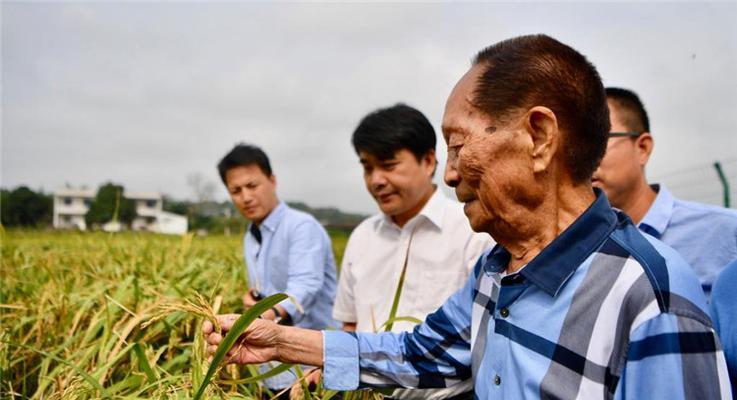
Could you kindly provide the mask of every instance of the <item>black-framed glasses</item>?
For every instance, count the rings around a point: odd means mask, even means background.
[[[629,132],[611,132],[609,133],[609,137],[636,137],[640,136],[640,135],[645,132],[627,131]]]

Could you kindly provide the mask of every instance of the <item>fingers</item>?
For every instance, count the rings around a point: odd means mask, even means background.
[[[223,336],[216,332],[214,332],[208,335],[207,334],[206,340],[208,344],[215,345],[219,345],[223,338]]]
[[[224,332],[229,330],[240,315],[238,314],[224,314],[216,316],[216,317]],[[215,330],[213,323],[206,319],[203,323],[202,328],[203,334],[208,335]]]
[[[220,324],[223,331],[224,332],[225,332],[229,331],[232,327],[234,323],[240,316],[240,314],[224,314],[222,315],[218,315],[217,317],[218,321]]]
[[[203,334],[208,335],[212,332],[213,332],[214,328],[213,324],[210,321],[206,320],[204,321],[202,328]]]
[[[240,345],[236,345],[227,352],[224,361],[226,364],[235,363],[241,363],[241,359],[243,358],[241,353],[242,349]],[[213,356],[216,352],[219,346],[218,344],[211,344],[207,346],[206,350],[208,357],[208,361],[212,362]]]
[[[214,355],[218,347],[217,345],[208,345],[206,349],[206,350],[208,357],[208,361],[211,362],[212,362],[213,355]]]

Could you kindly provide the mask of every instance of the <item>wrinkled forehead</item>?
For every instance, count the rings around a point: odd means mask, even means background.
[[[470,124],[476,121],[489,118],[481,110],[474,106],[473,102],[475,89],[479,78],[485,68],[479,65],[475,65],[465,73],[455,86],[451,92],[446,103],[442,126],[444,139],[447,141],[452,133],[466,133]]]
[[[473,106],[473,97],[477,82],[483,70],[480,66],[475,65],[465,73],[453,88],[445,104],[445,112],[443,115],[443,134],[445,137],[445,129],[452,130],[460,124],[466,118],[471,117],[476,113],[481,112]]]

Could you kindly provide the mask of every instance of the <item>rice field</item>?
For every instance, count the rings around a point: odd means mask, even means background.
[[[201,327],[202,321],[216,313],[242,312],[240,296],[246,288],[240,236],[167,236],[129,232],[120,234],[28,231],[1,231],[2,248],[2,268],[0,275],[0,398],[4,399],[193,398],[207,371]],[[267,399],[273,396],[260,383],[255,366],[229,366],[220,370],[206,388],[203,398]],[[347,233],[331,232],[336,258],[340,261],[347,239]],[[299,398],[328,399],[337,394],[319,388],[299,394]],[[363,392],[348,394],[343,398],[376,398],[379,394]]]

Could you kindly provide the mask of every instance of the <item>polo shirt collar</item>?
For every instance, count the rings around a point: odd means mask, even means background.
[[[263,234],[264,228],[271,233],[273,233],[279,225],[283,218],[286,211],[286,205],[284,202],[280,201],[277,205],[269,214],[264,220],[259,227]]]
[[[442,229],[442,225],[445,213],[445,202],[448,200],[438,187],[435,186],[433,194],[417,215],[408,221],[405,226],[413,224],[416,219],[421,216],[425,218],[439,229]],[[383,214],[382,218],[379,221],[377,228],[381,229],[388,226],[397,227],[390,216]]]
[[[572,224],[545,248],[519,272],[529,281],[551,296],[556,296],[568,279],[575,271],[591,254],[597,250],[614,229],[617,223],[617,217],[606,197],[600,189],[595,189],[596,199],[583,214],[576,219]],[[488,273],[500,273],[505,269],[511,257],[509,252],[499,244],[488,256],[484,265],[484,270]]]
[[[661,236],[666,229],[672,217],[675,200],[670,191],[663,184],[655,184],[650,186],[658,193],[653,203],[639,225],[645,225],[655,230],[659,234],[656,236]]]

